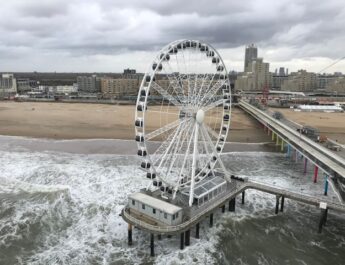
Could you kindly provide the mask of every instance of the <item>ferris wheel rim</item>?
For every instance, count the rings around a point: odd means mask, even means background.
[[[147,102],[151,88],[153,80],[157,73],[157,69],[152,70],[151,66],[155,63],[158,65],[162,64],[165,58],[169,53],[170,49],[177,47],[177,45],[185,43],[188,41],[192,42],[192,41],[196,42],[200,44],[206,45],[212,49],[219,60],[219,64],[223,66],[226,78],[224,82],[228,85],[229,100],[231,97],[231,91],[228,77],[228,73],[224,62],[222,58],[216,49],[211,45],[207,43],[199,41],[183,39],[169,43],[158,52],[157,55],[151,64],[150,64],[148,69],[145,73],[141,84],[139,89],[139,93],[137,98],[136,107],[135,119],[139,118],[138,111],[138,104],[140,104],[140,93],[143,88],[147,89],[145,97],[145,102],[144,107],[142,111],[142,115],[144,125],[141,131],[144,141],[138,144],[138,148],[143,146],[147,150],[148,148],[145,136],[147,136],[145,128],[145,118],[146,114]],[[217,148],[219,146],[220,138],[223,134],[222,133],[222,129],[224,125],[228,125],[226,127],[225,139],[228,135],[230,126],[230,119],[225,123],[223,119],[221,123],[221,128],[219,131],[216,143]],[[159,179],[166,184],[173,187],[172,183],[170,183],[161,176],[159,176]],[[146,160],[151,163],[153,168],[153,161],[151,155],[147,154]],[[151,79],[148,86],[144,86],[147,76],[150,76]],[[228,103],[229,109],[227,113],[231,116],[231,99]],[[220,152],[215,152],[217,155],[222,153],[224,146],[222,143]],[[135,127],[136,135],[139,133],[138,129],[139,128]],[[181,185],[177,185],[173,188],[179,188]],[[224,107],[225,101],[223,100],[222,106]],[[223,107],[222,116],[225,112]],[[198,178],[203,170],[197,175]],[[165,53],[165,57],[160,56]],[[207,130],[204,127],[203,130]],[[202,53],[201,51],[198,52]]]

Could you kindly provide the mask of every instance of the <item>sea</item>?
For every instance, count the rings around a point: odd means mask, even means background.
[[[317,207],[305,205],[286,199],[284,212],[275,213],[275,196],[252,190],[246,192],[245,203],[241,205],[241,197],[237,198],[235,212],[216,212],[214,226],[210,228],[207,218],[201,223],[199,240],[194,237],[195,230],[191,232],[191,245],[183,250],[179,250],[179,237],[155,239],[155,257],[150,257],[150,235],[137,229],[133,230],[133,246],[127,246],[127,225],[120,216],[121,209],[125,206],[129,194],[147,186],[148,182],[139,166],[132,142],[116,140],[51,140],[1,136],[0,141],[0,265],[23,264],[115,264],[276,264],[345,265],[345,215],[329,211],[327,223],[321,234],[317,233],[320,211]],[[324,180],[320,171],[318,183],[313,183],[312,167],[303,175],[303,160],[296,161],[279,152],[241,151],[228,151],[221,156],[224,163],[229,171],[240,176],[246,176],[251,180],[268,184],[309,195],[323,197]],[[337,196],[330,187],[327,199],[337,201]]]

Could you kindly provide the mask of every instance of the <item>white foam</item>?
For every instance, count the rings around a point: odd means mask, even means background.
[[[2,204],[2,209],[13,212],[4,217],[0,223],[0,231],[6,231],[0,234],[0,244],[8,246],[31,240],[35,247],[28,257],[18,252],[18,264],[87,264],[91,263],[104,264],[119,262],[126,263],[142,263],[151,260],[149,256],[149,234],[134,229],[134,247],[127,248],[127,225],[118,214],[126,203],[128,194],[147,186],[148,181],[138,167],[140,161],[131,156],[97,155],[76,155],[64,153],[0,151],[0,196],[11,194]],[[237,205],[235,213],[218,214],[215,219],[219,220],[213,229],[208,228],[207,219],[203,222],[200,233],[201,239],[191,239],[191,246],[182,251],[179,250],[179,238],[155,240],[157,256],[154,261],[158,264],[190,264],[195,263],[210,264],[214,263],[217,251],[218,235],[225,227],[221,224],[231,220],[237,223],[249,218],[266,218],[274,215],[274,197],[257,191],[247,191],[245,208]],[[306,189],[316,189],[322,193],[322,182],[316,185],[306,176],[293,169],[288,169],[291,165],[280,154],[254,153],[241,153],[223,155],[227,165],[234,168],[243,175],[255,180],[274,182],[285,187],[295,189],[297,184]],[[36,236],[32,234],[37,227]],[[288,201],[289,206],[294,204]],[[293,182],[288,181],[292,177]]]

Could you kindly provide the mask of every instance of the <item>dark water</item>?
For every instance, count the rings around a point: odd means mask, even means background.
[[[149,256],[149,235],[140,231],[134,230],[134,247],[127,248],[127,227],[119,215],[120,211],[126,202],[127,195],[147,185],[146,180],[138,169],[138,162],[135,157],[126,155],[68,153],[61,150],[52,152],[47,148],[36,150],[22,145],[17,148],[12,142],[10,149],[2,145],[0,151],[0,264],[345,264],[345,216],[330,212],[326,226],[321,235],[317,233],[319,213],[318,209],[286,200],[284,213],[274,214],[275,200],[273,196],[254,191],[247,192],[245,205],[241,205],[238,199],[235,213],[216,214],[216,222],[213,228],[208,228],[208,219],[203,222],[201,228],[201,239],[191,238],[191,246],[179,251],[179,238],[156,240],[155,248],[157,256],[152,260]],[[302,164],[287,160],[283,155],[274,153],[244,152],[224,155],[225,164],[239,175],[248,176],[252,179],[308,194],[322,196],[323,178],[316,184],[312,183],[312,172],[304,176],[302,172]],[[331,192],[329,197],[336,200],[335,194]]]

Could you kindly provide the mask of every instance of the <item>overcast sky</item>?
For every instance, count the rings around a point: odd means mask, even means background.
[[[19,71],[118,72],[127,67],[134,68],[143,72],[162,46],[176,39],[198,39],[212,44],[221,54],[229,70],[243,71],[244,46],[253,42],[259,47],[259,56],[270,63],[271,72],[281,66],[288,67],[290,72],[301,68],[318,72],[339,58],[345,56],[345,0],[328,0],[324,1],[308,0],[253,0],[245,1],[219,0],[215,1],[195,0],[97,0],[10,0],[1,2],[0,15],[0,71]],[[326,70],[328,72],[341,71],[345,74],[345,60]]]

